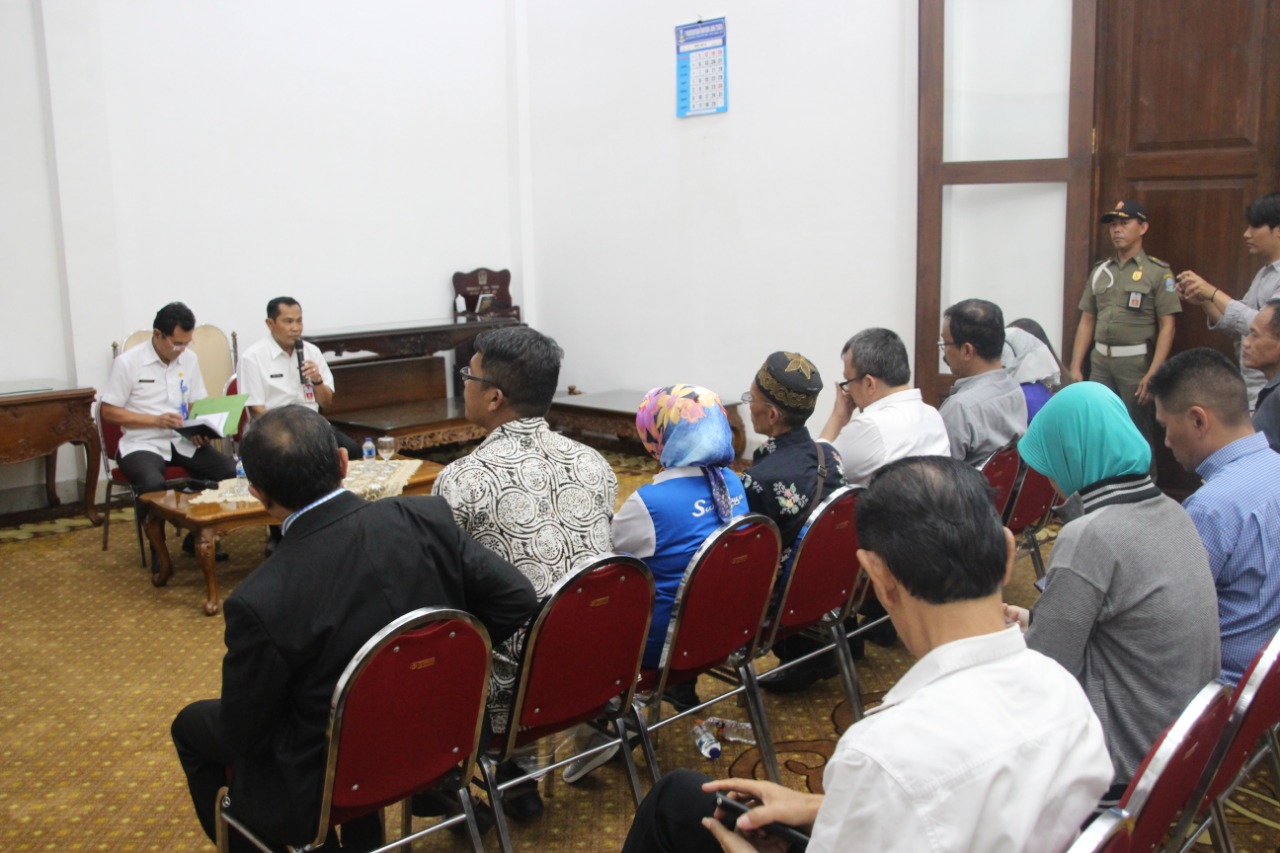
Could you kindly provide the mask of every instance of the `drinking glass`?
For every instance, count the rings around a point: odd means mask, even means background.
[[[395,452],[395,438],[388,436],[378,437],[376,444],[378,454],[385,464],[391,460]]]

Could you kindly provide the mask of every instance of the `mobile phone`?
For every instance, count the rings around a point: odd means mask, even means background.
[[[771,823],[761,828],[765,832],[776,836],[790,843],[793,851],[804,850],[809,842],[809,837],[795,828],[781,823]],[[732,799],[722,793],[717,795],[717,808],[723,811],[736,822],[737,817],[748,812],[752,808],[737,800]]]

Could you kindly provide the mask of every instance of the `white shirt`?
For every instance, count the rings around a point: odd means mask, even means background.
[[[1105,748],[1102,729],[1076,679],[1053,660],[1027,649],[1017,625],[1002,631],[959,640],[938,647],[916,663],[886,696],[883,707],[844,732],[824,773],[825,797],[814,825],[809,853],[856,849],[884,851],[983,851],[989,853],[1064,851],[1111,781],[1112,765]]]
[[[287,354],[271,336],[255,343],[241,355],[238,371],[239,392],[248,394],[245,406],[265,406],[268,410],[292,404],[304,405],[316,412],[320,409],[313,392],[309,400],[299,374],[296,352]],[[336,391],[332,374],[319,348],[305,340],[301,343],[304,360],[316,362],[324,383],[332,391]]]
[[[928,455],[949,456],[951,452],[947,430],[938,410],[924,402],[919,389],[910,389],[890,394],[866,407],[846,424],[832,444],[840,455],[846,480],[849,485],[865,486],[875,472],[888,463],[907,456]]]
[[[102,397],[102,402],[140,414],[157,415],[169,413],[182,414],[182,402],[190,404],[207,396],[196,354],[186,348],[167,365],[158,357],[152,342],[148,341],[123,353],[114,360],[109,380]],[[171,448],[185,458],[195,454],[196,446],[172,430],[161,428],[124,427],[118,453],[122,456],[141,450],[156,453],[168,461]]]

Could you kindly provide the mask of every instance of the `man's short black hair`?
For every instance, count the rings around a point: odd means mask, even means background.
[[[241,443],[241,457],[248,480],[276,503],[290,510],[300,509],[340,487],[342,482],[337,443],[332,426],[320,414],[300,405],[290,405],[269,410],[255,422]]]
[[[153,329],[160,331],[163,336],[171,336],[178,327],[187,332],[192,331],[195,325],[195,315],[183,302],[173,302],[166,305],[158,311],[153,320]]]
[[[944,311],[944,319],[949,319],[951,336],[956,348],[970,342],[979,357],[988,361],[1000,359],[1005,340],[1003,315],[1000,307],[990,301],[979,299],[967,299],[953,305]]]
[[[906,346],[898,334],[886,328],[870,328],[857,333],[846,342],[841,355],[849,354],[853,368],[859,375],[870,375],[893,387],[905,385],[910,381],[910,368]]]
[[[1007,546],[1001,521],[995,511],[990,486],[979,471],[948,456],[907,457],[886,465],[876,474],[858,501],[856,520],[861,547],[879,554],[895,577],[913,597],[937,605],[986,597],[1001,589],[1006,570]]]
[[[1201,347],[1185,351],[1171,357],[1156,371],[1148,385],[1149,392],[1160,402],[1163,409],[1180,415],[1194,405],[1210,410],[1227,426],[1236,427],[1249,420],[1248,397],[1244,381],[1236,364],[1217,350]]]
[[[563,351],[553,339],[528,327],[505,327],[484,332],[475,338],[475,350],[480,353],[485,378],[496,384],[511,403],[513,409],[523,417],[542,417],[547,413],[558,385],[560,368]]]
[[[1280,226],[1280,192],[1265,195],[1253,201],[1245,210],[1245,217],[1250,226],[1255,228],[1266,227],[1274,228]]]
[[[267,304],[266,314],[268,319],[276,319],[280,313],[281,306],[300,306],[300,303],[295,299],[289,296],[280,296],[270,300]]]
[[[1280,340],[1280,297],[1274,297],[1263,304],[1261,310],[1269,308],[1273,309],[1270,320],[1267,324],[1271,337]]]

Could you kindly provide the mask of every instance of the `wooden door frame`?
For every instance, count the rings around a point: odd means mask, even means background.
[[[1094,206],[1093,132],[1097,10],[1098,0],[1073,0],[1068,113],[1068,155],[1065,159],[943,162],[943,140],[945,19],[945,0],[919,0],[919,59],[917,265],[915,359],[916,381],[926,400],[936,405],[949,391],[953,376],[939,373],[936,343],[941,306],[942,197],[945,185],[1055,182],[1067,184],[1063,303],[1062,354],[1068,360],[1078,320],[1077,303],[1089,268]]]

